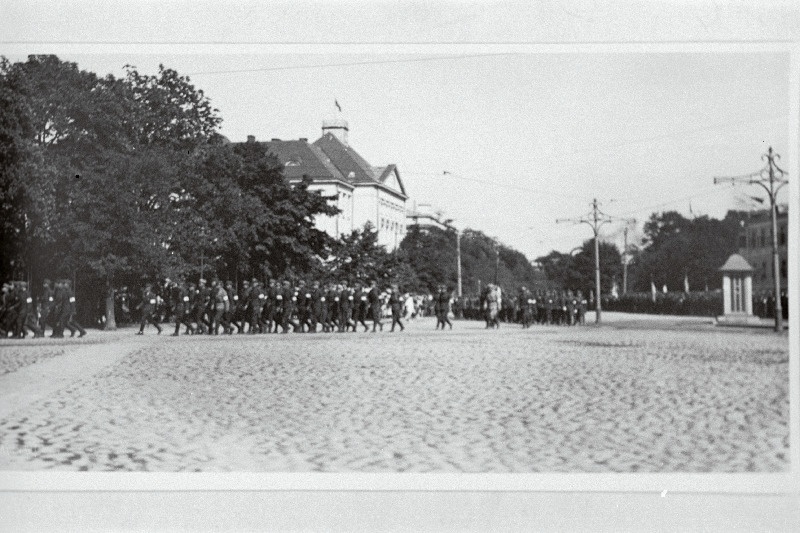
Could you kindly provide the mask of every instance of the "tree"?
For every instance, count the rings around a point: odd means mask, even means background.
[[[542,265],[548,278],[564,289],[580,290],[587,294],[591,291],[595,292],[595,274],[594,239],[589,239],[583,242],[576,255],[565,254],[555,251],[536,260]],[[599,260],[601,276],[601,289],[603,293],[611,292],[613,285],[621,279],[622,269],[620,252],[615,244],[600,241],[599,246],[600,255]]]
[[[404,253],[389,253],[383,245],[379,245],[377,241],[377,233],[368,221],[361,230],[355,230],[349,235],[344,236],[334,244],[332,260],[328,264],[331,281],[352,283],[359,282],[365,283],[375,279],[381,286],[397,284],[404,290],[411,290],[418,285],[418,281]]]
[[[684,279],[688,279],[691,286],[699,287],[719,288],[722,281],[716,270],[722,265],[729,255],[737,250],[740,222],[747,213],[735,211],[729,211],[723,220],[702,216],[689,220],[675,211],[661,213],[653,213],[645,226],[644,249],[637,256],[632,269],[635,289],[641,291],[649,291],[651,281],[659,287],[663,285],[676,289],[683,287]]]
[[[43,274],[68,275],[79,271],[94,286],[98,280],[106,284],[106,326],[114,329],[113,288],[117,277],[181,267],[181,258],[171,248],[182,213],[173,202],[179,198],[177,183],[186,159],[184,150],[206,142],[220,121],[204,96],[172,71],[161,69],[159,77],[147,77],[130,70],[127,79],[100,78],[54,56],[30,56],[25,64],[3,61],[0,85],[3,97],[14,105],[4,111],[3,125],[10,123],[13,134],[2,140],[5,148],[12,154],[21,154],[3,174],[4,192],[20,197],[12,217],[14,242],[8,246],[22,262],[29,276],[40,279]]]

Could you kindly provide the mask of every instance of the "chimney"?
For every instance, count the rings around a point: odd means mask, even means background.
[[[308,142],[308,138],[299,138],[299,141],[304,142]]]
[[[254,143],[256,139],[254,135],[248,135],[247,138],[247,143]]]
[[[273,138],[272,137],[271,142],[279,142],[282,140],[278,138]]]

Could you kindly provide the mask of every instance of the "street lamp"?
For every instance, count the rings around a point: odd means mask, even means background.
[[[771,145],[767,153],[762,155],[762,160],[767,160],[767,166],[759,171],[744,176],[728,177],[714,177],[714,183],[731,182],[729,183],[743,182],[762,186],[767,193],[770,200],[770,205],[772,232],[772,243],[775,313],[775,331],[780,333],[783,329],[780,276],[781,276],[778,246],[777,223],[777,204],[776,199],[778,191],[789,181],[784,177],[787,173],[774,162],[781,157],[773,152]]]
[[[447,228],[455,231],[456,235],[457,261],[457,295],[459,298],[462,297],[462,280],[461,257],[461,248],[460,243],[461,233],[459,229],[452,225],[453,219],[446,219],[443,223]]]

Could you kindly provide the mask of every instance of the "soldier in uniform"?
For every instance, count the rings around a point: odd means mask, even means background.
[[[211,324],[211,332],[215,335],[219,335],[219,327],[223,326],[223,333],[229,333],[230,326],[227,322],[226,317],[230,310],[230,300],[226,291],[221,282],[215,279],[212,283],[212,308],[213,312]]]
[[[194,301],[194,316],[197,327],[197,331],[202,334],[209,332],[210,325],[205,318],[210,292],[206,284],[206,280],[201,278],[198,284]]]
[[[585,325],[585,318],[588,306],[588,303],[586,299],[583,295],[581,290],[578,289],[576,299],[578,302],[578,320],[581,325]]]
[[[61,280],[56,280],[54,283],[54,300],[51,312],[53,319],[53,329],[50,338],[63,338],[63,334],[65,325],[62,321],[62,308],[64,304],[64,287]]]
[[[399,325],[401,331],[405,330],[402,322],[403,308],[403,301],[397,285],[395,283],[390,290],[389,303],[391,309],[392,321],[391,332],[394,332],[396,325]]]
[[[245,279],[242,283],[242,287],[235,299],[236,305],[236,310],[233,316],[232,320],[237,329],[238,334],[241,334],[245,332],[245,324],[248,310],[249,302],[250,283]]]
[[[225,292],[227,296],[228,307],[223,316],[223,322],[228,325],[226,333],[231,334],[233,333],[233,326],[236,326],[237,331],[241,332],[240,326],[234,321],[234,317],[238,311],[238,306],[239,296],[230,280],[226,280],[224,287]]]
[[[137,335],[144,335],[144,328],[147,323],[152,323],[156,328],[159,335],[163,331],[155,318],[154,313],[156,305],[156,295],[152,288],[152,284],[147,283],[143,292],[142,302],[140,303],[141,313],[140,329]]]
[[[303,280],[299,280],[297,286],[295,293],[296,300],[295,304],[298,326],[294,328],[297,332],[302,333],[306,331],[306,327],[308,326],[310,331],[309,317],[310,303],[311,295]]]
[[[170,297],[175,323],[175,329],[172,336],[179,336],[179,331],[182,324],[185,325],[187,332],[194,333],[194,329],[189,318],[190,300],[189,294],[185,284],[181,279],[177,282],[172,282],[170,290]]]
[[[326,296],[328,307],[327,305],[328,319],[328,331],[331,332],[335,331],[339,326],[338,322],[340,313],[339,310],[339,305],[340,301],[339,295],[341,291],[341,287],[337,287],[336,285],[330,283]]]
[[[39,338],[44,336],[43,332],[39,327],[36,313],[36,309],[33,303],[33,299],[28,288],[27,282],[20,282],[18,288],[19,311],[15,330],[16,336],[23,337],[26,335],[26,330],[30,330],[34,334],[34,338]]]
[[[52,323],[52,319],[51,315],[54,299],[54,295],[51,282],[48,278],[43,281],[42,292],[40,299],[40,322],[39,326],[43,334],[43,336],[48,323]]]
[[[321,289],[319,281],[314,281],[311,289],[309,293],[310,298],[309,309],[309,331],[315,334],[318,322],[322,324],[323,331],[327,331],[326,316],[327,307],[325,303],[325,293],[323,289]]]
[[[249,327],[248,334],[263,333],[263,328],[262,316],[264,306],[267,299],[261,283],[254,279],[251,283],[249,297]]]
[[[571,290],[567,290],[566,304],[568,316],[567,323],[570,327],[571,326],[576,324],[577,301],[574,295]]]
[[[271,279],[266,287],[262,288],[264,297],[262,301],[263,307],[261,316],[262,326],[262,332],[269,333],[277,333],[280,320],[280,312],[282,309],[282,296],[280,293],[280,288],[277,284],[276,280]]]
[[[434,309],[437,319],[436,330],[440,324],[443,331],[446,323],[449,325],[450,329],[452,329],[452,324],[448,318],[450,296],[446,291],[444,285],[440,285],[437,293],[434,298]]]
[[[356,326],[352,319],[354,295],[351,289],[345,284],[343,284],[339,296],[339,308],[340,312],[339,317],[339,332],[346,332],[350,326],[355,332]]]
[[[383,328],[382,320],[381,295],[375,280],[372,280],[370,289],[367,295],[368,301],[371,311],[373,323],[372,331],[376,332],[378,326],[382,332]]]
[[[2,317],[0,320],[0,329],[2,329],[3,337],[7,337],[10,332],[13,337],[16,334],[15,329],[20,305],[16,282],[3,283],[3,302]]]
[[[79,337],[85,336],[87,332],[78,324],[75,318],[76,314],[76,299],[70,281],[65,281],[65,286],[67,305],[68,312],[66,315],[66,326],[71,332],[71,337],[73,336],[76,330],[80,332]]]
[[[367,295],[363,290],[361,283],[359,281],[355,286],[355,290],[353,294],[354,301],[353,310],[353,320],[354,324],[353,328],[353,332],[357,332],[357,327],[359,323],[363,325],[365,332],[369,331],[369,327],[365,323],[366,316],[368,309]]]
[[[281,312],[281,323],[282,333],[287,334],[289,331],[289,326],[292,326],[293,331],[297,331],[298,327],[297,323],[293,320],[297,298],[296,294],[289,280],[285,280],[280,294],[282,307]]]

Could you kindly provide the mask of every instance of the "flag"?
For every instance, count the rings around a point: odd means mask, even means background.
[[[339,103],[338,104],[338,100],[335,99],[335,105],[340,113],[342,110],[342,109]]]
[[[684,282],[684,292],[688,294],[690,291],[688,277],[688,273],[685,273]]]
[[[651,297],[653,302],[657,301],[656,300],[656,296],[657,292],[656,287],[653,281],[651,279]]]

